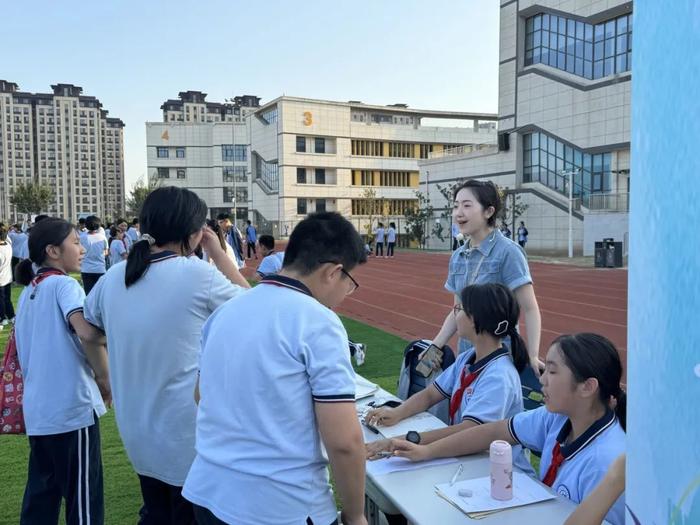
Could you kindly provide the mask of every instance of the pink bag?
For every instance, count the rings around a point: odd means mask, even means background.
[[[19,362],[13,327],[6,347],[2,366],[0,368],[0,434],[22,434],[26,432],[22,409],[23,389],[23,377]]]

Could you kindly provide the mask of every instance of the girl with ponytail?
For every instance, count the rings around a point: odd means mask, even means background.
[[[104,335],[86,321],[83,315],[84,292],[77,280],[67,273],[80,271],[84,251],[74,226],[62,219],[46,218],[32,228],[28,237],[29,258],[21,261],[15,269],[16,280],[25,287],[19,299],[14,335],[17,353],[24,380],[22,403],[30,450],[27,482],[21,512],[20,523],[40,523],[58,519],[61,503],[65,501],[66,523],[102,523],[104,518],[102,468],[98,417],[103,415],[111,401],[110,386]]]
[[[473,346],[470,350],[459,355],[453,365],[448,368],[428,387],[411,397],[397,408],[380,408],[368,413],[367,420],[370,424],[393,425],[406,418],[426,410],[446,398],[450,400],[450,426],[420,434],[420,443],[427,444],[470,428],[516,415],[523,411],[522,390],[519,373],[529,365],[528,351],[516,328],[520,310],[517,300],[512,292],[502,284],[491,283],[468,286],[461,291],[459,303],[454,306],[453,313],[459,336],[469,340]],[[392,444],[388,439],[367,444],[367,459],[379,459],[381,451],[390,451]],[[526,472],[535,474],[519,447],[513,453],[515,464]],[[511,341],[510,351],[502,342],[507,336]]]
[[[460,432],[425,446],[402,441],[394,441],[392,449],[396,455],[418,461],[432,458],[457,456],[482,452],[495,440],[503,440],[541,452],[540,479],[558,493],[578,503],[587,497],[601,481],[615,460],[625,451],[626,397],[620,386],[622,367],[618,351],[607,338],[593,333],[580,333],[571,335],[563,335],[554,340],[547,353],[545,370],[541,378],[545,403],[543,407],[518,414],[510,418]],[[624,525],[624,494],[614,504],[604,519],[614,525]]]

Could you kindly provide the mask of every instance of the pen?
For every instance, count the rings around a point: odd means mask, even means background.
[[[450,482],[450,486],[453,486],[457,479],[461,474],[463,470],[463,464],[460,464],[457,470],[453,476]]]
[[[393,452],[387,451],[380,451],[376,453],[376,456],[383,457],[391,457],[394,455]]]
[[[379,434],[379,430],[374,427],[374,426],[367,424],[365,424],[365,427],[375,434]]]

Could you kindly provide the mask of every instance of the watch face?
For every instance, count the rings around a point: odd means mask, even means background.
[[[405,439],[410,442],[415,444],[419,444],[421,440],[420,435],[417,431],[409,431],[406,435]]]

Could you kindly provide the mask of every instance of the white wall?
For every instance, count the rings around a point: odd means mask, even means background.
[[[594,243],[600,241],[604,238],[613,238],[617,241],[623,242],[623,254],[627,255],[627,243],[629,228],[629,213],[590,213],[585,215],[584,228],[583,250],[584,255],[590,256],[594,255]]]

